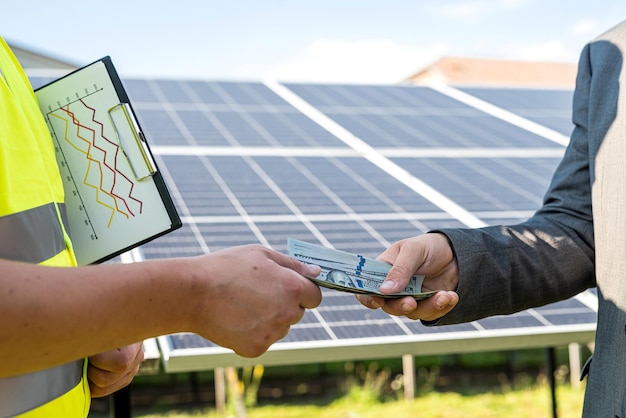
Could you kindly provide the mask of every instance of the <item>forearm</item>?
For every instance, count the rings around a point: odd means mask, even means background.
[[[0,334],[2,338],[0,353],[3,363],[0,369],[0,377],[40,369],[129,344],[146,338],[188,328],[191,322],[189,308],[190,295],[193,291],[189,276],[183,273],[189,268],[184,261],[152,262],[132,264],[115,264],[74,268],[45,267],[0,260],[0,293],[2,300],[0,311]]]
[[[2,340],[0,355],[3,360],[0,377],[44,368],[119,347],[154,336],[187,331],[196,333],[243,356],[255,357],[265,352],[270,345],[287,334],[290,326],[302,318],[305,309],[317,306],[321,300],[320,288],[305,277],[319,275],[319,267],[306,264],[259,245],[249,245],[226,249],[196,257],[157,260],[131,264],[114,264],[74,268],[44,267],[0,260],[0,333]]]

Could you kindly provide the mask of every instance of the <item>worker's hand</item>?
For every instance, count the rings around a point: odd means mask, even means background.
[[[91,394],[94,398],[106,396],[130,384],[134,376],[135,376],[144,357],[143,345],[141,342],[117,349],[109,351],[89,357],[87,373]]]
[[[391,299],[368,295],[356,295],[357,299],[365,306],[374,309],[381,308],[390,315],[405,316],[411,319],[435,320],[451,311],[458,302],[458,296],[455,291],[458,283],[458,267],[448,240],[442,233],[431,233],[395,242],[377,258],[393,265],[379,290],[385,294],[392,294],[402,291],[407,285],[411,277],[416,274],[426,276],[421,291],[427,291],[440,290],[430,298],[418,301],[411,297]]]
[[[319,266],[305,264],[288,256],[259,245],[248,245],[225,249],[197,258],[202,262],[197,265],[198,282],[205,284],[202,293],[205,299],[198,305],[195,317],[194,330],[217,344],[232,349],[240,355],[246,357],[256,357],[264,353],[270,345],[286,336],[291,326],[301,320],[307,308],[312,309],[321,303],[321,292],[318,286],[303,276],[316,277],[320,272]]]

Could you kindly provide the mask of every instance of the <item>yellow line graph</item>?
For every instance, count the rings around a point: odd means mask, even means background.
[[[61,120],[65,127],[64,132],[64,140],[76,151],[85,155],[88,161],[88,167],[82,182],[87,186],[95,190],[95,198],[97,203],[107,208],[111,211],[107,225],[109,228],[113,220],[116,210],[116,209],[127,217],[129,216],[117,208],[106,203],[100,199],[100,192],[104,193],[116,202],[115,196],[103,189],[101,184],[97,186],[89,182],[87,179],[91,169],[92,162],[97,164],[100,174],[100,178],[101,180],[103,175],[102,170],[101,163],[93,158],[91,154],[91,142],[79,135],[78,130],[77,131],[76,137],[87,144],[87,152],[70,140],[69,129],[70,124],[68,118],[60,116],[54,113],[50,113],[51,116]]]

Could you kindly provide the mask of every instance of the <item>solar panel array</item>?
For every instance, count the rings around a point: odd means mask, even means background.
[[[402,85],[341,85],[129,79],[124,82],[184,223],[183,228],[141,247],[143,259],[196,255],[240,244],[260,243],[285,253],[288,236],[374,257],[394,241],[441,227],[477,226],[522,221],[537,209],[565,146],[553,137],[567,137],[572,126],[568,119],[572,91],[515,89],[447,89]],[[587,295],[514,315],[494,317],[462,325],[431,327],[362,307],[352,295],[324,289],[322,305],[306,314],[285,339],[277,343],[260,359],[244,359],[194,334],[181,333],[158,338],[166,370],[172,372],[254,364],[292,364],[350,359],[547,346],[592,341],[596,318],[593,296]],[[555,135],[545,135],[537,123]]]

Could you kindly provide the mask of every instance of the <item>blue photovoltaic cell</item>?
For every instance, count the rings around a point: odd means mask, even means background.
[[[405,186],[383,171],[366,160],[355,158],[293,158],[288,161],[283,158],[255,158],[263,169],[298,207],[305,213],[338,213],[355,212],[360,213],[383,212],[421,212],[440,211],[437,207]]]
[[[463,87],[460,90],[499,106],[508,110],[545,110],[558,112],[565,117],[571,116],[573,93],[573,89],[542,89],[520,88],[485,88]],[[563,114],[568,111],[571,115]]]
[[[181,228],[157,239],[141,247],[143,255],[147,259],[152,259],[174,257],[194,256],[204,254],[197,237],[191,229],[189,223],[184,223]]]
[[[316,85],[287,84],[287,87],[363,140],[377,147],[558,147],[558,145],[536,135],[472,108],[427,87],[393,86],[358,86],[354,87],[339,85],[334,86]]]
[[[559,160],[552,158],[544,158],[535,160],[531,158],[521,159],[487,159],[442,158],[438,159],[394,159],[394,161],[410,172],[470,211],[513,210],[535,210],[539,208],[553,173]]]
[[[432,109],[445,109],[453,114],[456,109],[468,110],[467,106],[428,87],[414,86],[401,86],[385,85],[381,86],[369,85],[350,85],[334,84],[330,85],[312,84],[285,83],[285,86],[307,102],[320,109],[326,109],[332,107],[354,107],[361,110],[376,107],[406,109],[412,111],[423,108]]]
[[[555,148],[559,145],[519,128],[509,125],[493,117],[475,111],[473,115],[425,115],[421,114],[409,115],[396,115],[390,114],[383,116],[366,112],[347,115],[329,111],[327,115],[373,147],[437,147],[464,148],[485,147],[508,148],[512,147],[525,148],[540,147]]]
[[[572,111],[573,89],[535,89],[513,88],[462,88],[462,90],[474,96],[559,132],[564,135],[569,136],[573,130]]]
[[[182,82],[164,84],[160,82],[151,90],[137,89],[132,97],[137,97],[133,105],[153,143],[157,145],[245,146],[291,146],[298,147],[323,146],[344,147],[344,144],[327,131],[296,110],[262,85],[256,89],[264,94],[255,100],[249,99],[247,104],[237,104],[222,91],[222,97],[217,96],[216,89],[206,86],[200,90],[193,90],[203,84],[198,83],[188,86]],[[154,93],[173,97],[165,108]],[[200,95],[204,91],[212,92],[207,101]],[[182,90],[180,85],[188,87]],[[192,92],[194,97],[189,97]]]
[[[231,223],[212,223],[200,224],[198,227],[204,241],[211,251],[215,251],[230,247],[255,243],[259,243],[259,239],[247,224],[239,222]]]
[[[279,112],[258,111],[249,113],[249,121],[254,124],[255,128],[260,130],[270,145],[292,147],[317,147],[321,146],[338,147],[346,146],[335,137],[305,116],[291,109],[287,109]]]
[[[265,105],[286,105],[285,101],[261,83],[253,82],[223,82],[211,84],[225,93],[229,98],[229,103],[235,103],[238,105],[254,104]]]
[[[288,221],[266,222],[260,221],[255,223],[257,227],[272,248],[283,253],[287,253],[287,243],[285,236],[293,237],[297,236],[302,237],[308,241],[312,242],[316,241],[315,236],[308,226],[299,221]]]
[[[233,142],[228,132],[219,124],[212,122],[213,120],[218,121],[219,119],[217,115],[210,115],[214,117],[211,119],[207,113],[195,110],[190,110],[186,111],[179,111],[177,114],[191,138],[190,145],[209,146],[232,146]],[[162,145],[178,145],[175,143],[165,143]],[[177,134],[182,138],[183,134]]]
[[[529,327],[540,327],[545,326],[541,321],[525,312],[523,312],[505,316],[496,316],[485,318],[480,321],[482,327],[489,330],[496,329],[522,328]]]
[[[134,106],[139,106],[142,102],[151,103],[159,103],[161,102],[157,96],[157,91],[155,90],[156,82],[147,80],[137,79],[124,79],[123,82],[125,88]],[[165,82],[168,80],[164,80],[161,82]]]
[[[145,135],[150,144],[157,145],[168,145],[183,146],[196,145],[181,133],[176,124],[165,110],[157,109],[152,109],[148,110],[139,105],[134,108],[140,118],[142,126]]]
[[[174,181],[187,209],[192,216],[233,216],[238,215],[237,211],[220,185],[208,171],[206,167],[212,168],[212,165],[204,158],[185,156],[163,156],[162,158],[168,170]]]

